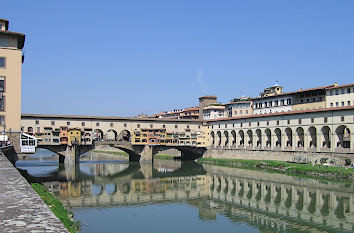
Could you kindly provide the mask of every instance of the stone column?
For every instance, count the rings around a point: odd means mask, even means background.
[[[147,162],[153,162],[153,158],[154,156],[157,152],[155,147],[153,146],[145,145],[143,149],[143,150],[140,155],[141,155],[141,157],[140,161]]]

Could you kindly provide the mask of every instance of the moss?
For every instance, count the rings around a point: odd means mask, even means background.
[[[68,230],[69,232],[74,233],[78,231],[80,227],[80,222],[78,221],[73,221],[70,216],[72,213],[67,210],[57,198],[50,193],[48,189],[41,184],[37,183],[31,183],[32,188],[36,191],[43,200],[49,207],[51,210],[58,218]]]
[[[325,180],[340,180],[344,182],[351,182],[354,178],[354,168],[336,167],[330,167],[322,165],[300,164],[282,161],[264,160],[253,160],[231,159],[202,158],[197,160],[199,163],[230,167],[235,167],[243,169],[260,170],[270,172],[283,173],[291,175],[302,176],[306,177],[317,178]]]

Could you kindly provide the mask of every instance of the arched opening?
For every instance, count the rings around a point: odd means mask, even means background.
[[[268,127],[265,131],[266,137],[266,147],[271,147],[272,146],[271,143],[271,132],[269,128]]]
[[[337,143],[336,147],[339,148],[350,148],[350,142],[351,144],[350,137],[350,129],[347,127],[343,125],[340,125],[336,130],[337,139]]]
[[[223,145],[228,146],[229,142],[229,136],[228,131],[224,131],[225,143],[225,144]]]
[[[258,129],[256,130],[257,140],[256,145],[257,147],[261,147],[262,145],[262,134],[260,129]]]
[[[122,130],[118,136],[118,140],[121,141],[126,142],[130,142],[131,138],[131,133],[127,130]]]
[[[304,131],[302,127],[298,127],[296,130],[297,140],[297,147],[302,147],[303,149],[304,145]]]
[[[233,129],[231,132],[232,138],[232,143],[231,141],[233,147],[234,146],[236,145],[236,133]]]
[[[95,129],[93,132],[93,139],[97,141],[102,141],[103,139],[103,132],[99,129]]]
[[[309,143],[309,148],[316,148],[317,146],[317,131],[315,127],[311,126],[308,131],[309,131],[310,142]]]
[[[212,139],[211,144],[213,146],[215,146],[215,134],[213,130],[211,133],[211,141]]]
[[[281,130],[278,128],[276,128],[274,132],[275,132],[276,139],[275,144],[276,147],[280,147],[282,146],[282,142],[281,138],[282,134],[281,136]]]
[[[292,135],[292,130],[291,128],[287,128],[285,129],[286,137],[286,147],[292,147],[293,145],[292,140],[293,142]]]
[[[114,130],[111,129],[107,131],[106,136],[106,140],[109,141],[116,141],[117,139],[117,132]]]
[[[219,130],[217,133],[217,146],[221,146],[221,133]]]
[[[248,130],[247,132],[248,138],[248,146],[253,146],[253,134],[252,130]]]
[[[244,146],[245,141],[244,140],[244,134],[243,130],[240,130],[239,132],[240,140],[240,144],[238,145],[243,146]]]
[[[331,131],[329,127],[327,126],[323,126],[321,130],[323,139],[322,142],[322,147],[325,148],[331,148]]]

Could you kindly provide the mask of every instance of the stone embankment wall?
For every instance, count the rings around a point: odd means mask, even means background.
[[[35,192],[27,181],[9,161],[0,149],[0,232],[69,232],[44,202],[39,195]]]
[[[226,149],[208,148],[203,157],[206,158],[215,158],[238,159],[261,160],[272,160],[285,161],[300,162],[316,164],[325,163],[336,165],[344,165],[349,162],[353,165],[354,159],[354,155],[352,154],[329,153],[327,152],[320,153],[312,152],[298,152],[276,151],[254,151],[235,149]]]

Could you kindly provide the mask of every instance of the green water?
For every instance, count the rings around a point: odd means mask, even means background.
[[[194,162],[166,161],[155,161],[154,164],[132,163],[122,160],[102,160],[102,155],[91,153],[82,160],[79,167],[59,166],[58,162],[43,151],[33,156],[34,160],[21,160],[16,163],[17,168],[26,170],[35,179],[39,179],[46,186],[68,207],[73,211],[75,220],[80,220],[82,224],[82,232],[189,232],[353,232],[354,220],[354,185],[335,183],[324,183],[316,180],[283,175],[198,164]]]

